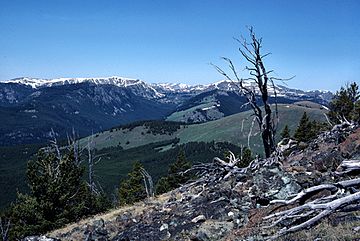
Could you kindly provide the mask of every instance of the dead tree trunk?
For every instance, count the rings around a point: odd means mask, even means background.
[[[93,168],[94,164],[94,159],[93,150],[94,152],[93,143],[93,134],[88,140],[88,147],[87,145],[88,153],[88,184],[90,189],[90,193],[93,194],[95,191],[95,185],[93,177],[94,176],[94,172]]]
[[[262,42],[262,38],[257,38],[252,28],[249,28],[251,41],[249,44],[246,39],[240,40],[236,40],[242,45],[239,49],[240,53],[250,65],[245,67],[251,77],[247,78],[240,78],[236,69],[231,60],[227,58],[222,58],[228,63],[232,73],[234,75],[236,82],[224,71],[218,66],[214,65],[215,69],[229,80],[234,82],[239,87],[240,93],[246,97],[248,103],[252,109],[260,130],[265,154],[266,157],[270,157],[271,153],[275,150],[275,136],[278,117],[277,103],[275,100],[275,109],[273,112],[269,100],[269,88],[273,88],[274,95],[276,101],[276,91],[274,83],[274,80],[280,80],[280,79],[268,76],[273,70],[267,71],[266,69],[263,60],[268,54],[261,55]],[[249,87],[243,82],[250,81],[255,83],[255,88]],[[264,106],[260,107],[260,102]]]
[[[1,237],[3,241],[7,241],[9,237],[9,232],[10,226],[11,224],[10,219],[6,219],[4,216],[4,218],[0,217],[0,225]]]
[[[107,154],[95,155],[96,148],[95,150],[94,138],[92,133],[92,135],[88,138],[88,142],[86,147],[88,152],[88,183],[91,195],[92,194],[98,195],[99,193],[99,188],[98,190],[99,187],[101,192],[101,187],[99,183],[98,182],[98,186],[96,185],[94,175],[95,177],[95,172],[94,167],[101,161],[102,157],[103,156]]]
[[[154,197],[155,193],[154,191],[154,187],[151,175],[143,168],[140,169],[141,174],[143,177],[144,184],[148,199],[150,197]]]

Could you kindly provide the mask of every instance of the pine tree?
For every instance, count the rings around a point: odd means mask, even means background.
[[[12,224],[10,231],[10,240],[15,240],[20,239],[26,236],[40,234],[50,229],[54,227],[49,221],[45,220],[43,210],[39,202],[33,197],[29,195],[18,193],[16,201],[12,206],[10,210],[10,217]]]
[[[304,113],[295,132],[294,137],[297,141],[307,142],[315,138],[322,131],[327,129],[329,124],[325,123],[317,122],[316,120],[310,121],[305,111]]]
[[[140,171],[144,168],[143,167],[141,163],[137,161],[137,162],[134,163],[133,170],[129,173],[128,174],[128,178],[120,183],[119,192],[119,204],[122,205],[131,204],[144,199],[147,197],[146,190],[145,190],[143,177]]]
[[[296,130],[295,131],[294,138],[298,141],[306,142],[310,140],[310,134],[309,134],[311,130],[311,123],[308,117],[306,112],[304,112],[302,117]]]
[[[242,168],[243,167],[247,167],[254,158],[252,157],[252,153],[250,149],[246,147],[242,149],[241,161],[239,162],[237,166]]]
[[[91,195],[89,188],[83,179],[84,168],[80,166],[75,157],[73,149],[63,155],[47,151],[40,150],[36,159],[29,162],[27,170],[27,177],[30,190],[30,194],[24,194],[18,193],[17,199],[10,209],[10,216],[12,224],[11,233],[11,238],[16,239],[29,235],[40,234],[62,226],[67,223],[77,221],[82,217],[102,211],[108,208],[109,202],[105,202],[106,197]],[[97,200],[95,202],[88,200]]]
[[[168,176],[163,176],[165,177],[162,177],[157,181],[156,186],[156,193],[159,194],[165,193],[171,190],[172,190],[172,188],[169,183]]]
[[[186,159],[185,153],[182,149],[180,151],[175,162],[169,166],[168,175],[165,177],[160,178],[158,182],[157,181],[156,190],[157,194],[165,193],[178,187],[182,184],[186,183],[191,177],[191,175],[189,174],[184,174],[183,172],[187,170],[191,167],[191,163]]]
[[[360,100],[357,100],[354,105],[353,111],[351,113],[351,119],[360,124]]]
[[[175,188],[189,180],[190,176],[189,174],[184,174],[182,173],[191,167],[191,162],[187,161],[184,150],[180,150],[177,157],[176,161],[172,164],[170,165],[169,170],[169,182],[170,186]]]
[[[68,154],[61,155],[58,153],[40,151],[37,156],[36,160],[28,162],[27,175],[30,190],[30,194],[18,194],[17,201],[11,206],[11,218],[13,225],[11,232],[13,237],[19,238],[31,234],[42,233],[76,220],[85,215],[87,211],[85,204],[87,186],[81,179],[84,170],[76,164],[72,150]]]
[[[339,123],[342,119],[353,120],[359,122],[360,120],[359,108],[360,104],[360,97],[359,86],[354,82],[344,88],[345,87],[341,87],[340,91],[337,91],[335,95],[330,104],[330,109],[329,116],[330,120],[335,123]]]
[[[280,135],[282,139],[289,138],[290,138],[290,131],[288,125],[285,125],[284,129],[283,130],[280,134]]]

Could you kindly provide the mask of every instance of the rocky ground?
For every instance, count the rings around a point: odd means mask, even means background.
[[[201,178],[180,188],[156,198],[149,199],[131,206],[121,208],[102,215],[90,218],[47,234],[48,239],[39,237],[30,237],[25,240],[110,240],[114,241],[129,240],[272,240],[360,240],[360,214],[358,201],[353,202],[345,210],[343,205],[311,226],[309,230],[286,234],[291,226],[303,223],[318,214],[314,211],[308,210],[301,214],[290,212],[288,219],[278,220],[284,216],[268,217],[273,214],[309,203],[331,201],[357,193],[359,185],[355,184],[345,188],[341,181],[359,178],[360,154],[360,128],[355,125],[344,124],[335,127],[330,131],[322,134],[309,144],[292,142],[279,146],[277,151],[272,158],[255,160],[246,168],[238,168],[234,166],[235,160],[230,158],[228,164],[219,159],[210,164],[195,166],[193,170],[201,174]],[[315,186],[330,183],[336,183],[331,188],[310,192],[293,202],[285,203],[277,200],[289,200],[295,197],[300,192]],[[279,232],[285,234],[279,236]]]

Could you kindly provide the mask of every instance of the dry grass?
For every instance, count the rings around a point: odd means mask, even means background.
[[[227,240],[232,240],[232,238],[239,237],[244,237],[256,235],[260,233],[261,233],[262,227],[262,222],[264,217],[268,215],[271,210],[267,207],[263,207],[265,208],[261,208],[250,210],[249,215],[249,219],[246,225],[235,231],[227,237]]]
[[[344,221],[336,225],[332,223],[338,215],[334,214],[317,225],[309,229],[286,235],[275,240],[280,241],[312,241],[316,240],[323,241],[360,241],[360,211],[349,214],[354,217],[358,217],[358,221]],[[278,230],[273,228],[269,229],[264,229],[263,217],[272,211],[266,208],[251,210],[249,221],[247,224],[239,229],[233,231],[225,240],[243,240],[250,237],[254,240],[265,240],[275,234]],[[359,227],[358,231],[353,230],[358,227]]]
[[[315,240],[317,239],[323,241],[353,241],[360,240],[360,231],[356,232],[353,229],[356,227],[360,226],[360,221],[358,222],[346,223],[334,226],[325,221],[316,226],[308,230],[304,230],[293,234],[286,235],[279,240],[284,241],[296,241]]]
[[[116,231],[116,218],[122,214],[126,213],[131,213],[132,216],[137,216],[143,213],[152,209],[156,203],[162,203],[169,199],[169,193],[166,193],[155,198],[151,198],[144,201],[136,203],[130,206],[125,206],[118,208],[113,209],[105,213],[99,214],[86,218],[75,223],[69,224],[62,228],[49,232],[47,235],[51,237],[61,238],[61,240],[83,240],[84,236],[83,232],[84,227],[89,226],[87,225],[92,225],[95,220],[103,219],[106,223],[108,230],[112,230],[112,226]],[[110,237],[115,234],[110,233]]]

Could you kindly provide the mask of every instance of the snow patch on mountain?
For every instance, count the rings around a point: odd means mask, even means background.
[[[141,80],[121,77],[115,76],[110,77],[88,78],[65,78],[47,79],[33,78],[25,77],[8,80],[2,83],[13,83],[25,85],[30,86],[34,89],[37,89],[45,87],[49,87],[67,85],[72,84],[87,83],[85,82],[91,83],[97,85],[113,85],[119,87],[128,88],[132,89],[135,93],[148,98],[156,98],[163,97],[163,95],[157,91],[150,85]]]
[[[110,77],[90,78],[65,78],[45,79],[35,78],[23,77],[4,81],[4,83],[14,83],[26,85],[33,87],[31,88],[48,87],[61,85],[72,84],[76,84],[86,82],[90,82],[96,84],[106,84],[115,85],[121,87],[127,87],[133,85],[142,84],[146,83],[138,79],[134,79],[115,76]]]
[[[141,80],[121,77],[117,76],[111,76],[113,77],[85,78],[67,78],[45,79],[23,77],[5,81],[1,83],[15,83],[30,86],[34,89],[39,89],[44,87],[61,86],[61,85],[76,84],[87,82],[97,85],[112,85],[130,89],[135,94],[150,99],[166,98],[167,94],[189,94],[194,95],[212,90],[233,91],[239,92],[239,81],[223,80],[214,83],[203,85],[191,85],[179,83],[157,83],[149,84]],[[330,91],[322,91],[318,90],[312,91],[306,91],[294,89],[279,85],[275,85],[275,87],[268,90],[270,96],[275,96],[275,92],[279,96],[285,96],[290,98],[294,97],[309,96],[316,96],[321,98],[328,102],[330,101],[333,95]],[[256,84],[254,81],[243,81],[243,86],[260,94]]]

